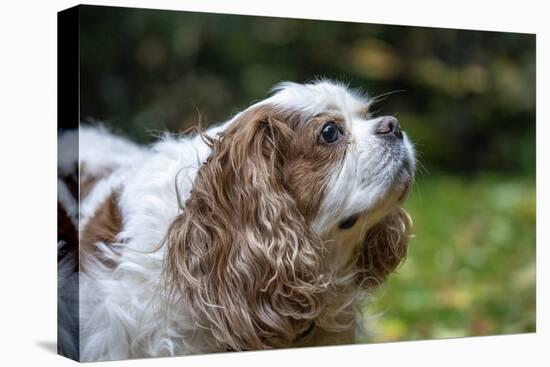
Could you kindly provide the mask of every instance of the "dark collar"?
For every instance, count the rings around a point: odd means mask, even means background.
[[[307,329],[305,330],[297,336],[294,340],[294,342],[298,341],[307,336],[312,332],[315,326],[314,322],[311,322]]]

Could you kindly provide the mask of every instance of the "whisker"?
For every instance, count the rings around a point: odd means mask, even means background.
[[[386,99],[384,98],[394,94],[405,92],[407,92],[407,90],[402,89],[400,90],[395,90],[380,94],[376,96],[370,98],[370,104],[375,104]]]

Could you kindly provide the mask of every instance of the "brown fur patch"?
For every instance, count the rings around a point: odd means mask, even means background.
[[[82,164],[80,167],[80,176],[79,197],[80,201],[84,200],[91,191],[98,181],[102,180],[102,179],[107,177],[111,174],[111,170],[106,170],[98,174],[93,175],[88,173],[86,169],[86,165]]]
[[[118,197],[117,193],[113,192],[98,208],[93,216],[82,230],[80,240],[80,247],[83,257],[90,256],[98,256],[99,252],[96,243],[101,242],[109,244],[115,241],[117,236],[121,229],[122,225],[122,218],[118,206]]]

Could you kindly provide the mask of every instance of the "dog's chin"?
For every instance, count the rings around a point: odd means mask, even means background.
[[[338,225],[339,229],[344,230],[354,227],[357,222],[364,222],[364,230],[374,225],[405,201],[411,186],[412,181],[407,180],[392,186],[382,198],[373,206],[367,209],[358,212],[342,220]]]
[[[378,198],[375,203],[367,208],[362,210],[358,208],[357,212],[341,220],[338,225],[340,229],[348,229],[354,227],[357,222],[366,221],[368,227],[373,225],[390,213],[403,203],[407,198],[414,181],[414,166],[409,160],[405,158],[395,171],[386,173],[390,178],[390,183],[385,193]]]
[[[403,203],[407,198],[411,188],[414,181],[414,170],[411,164],[408,159],[404,159],[400,168],[396,172],[393,185],[391,190],[397,198],[397,203]]]
[[[409,180],[405,180],[402,184],[400,184],[397,190],[399,193],[398,197],[397,202],[401,204],[405,201],[409,194],[413,181],[412,179],[407,179]]]
[[[405,160],[399,169],[395,173],[393,181],[384,197],[379,201],[375,207],[366,211],[365,214],[378,217],[383,217],[400,205],[406,200],[411,189],[414,179],[414,175],[410,163]]]
[[[401,194],[398,198],[398,203],[400,204],[404,203],[407,197],[408,197],[409,190],[408,188],[404,188]]]

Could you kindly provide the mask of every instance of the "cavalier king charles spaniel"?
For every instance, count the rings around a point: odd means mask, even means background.
[[[60,346],[76,344],[74,352],[83,362],[141,357],[353,343],[361,324],[361,296],[382,283],[403,260],[411,234],[411,219],[401,206],[413,182],[415,167],[414,148],[394,116],[373,117],[369,109],[372,99],[339,83],[323,80],[307,84],[279,83],[268,98],[248,107],[229,120],[204,131],[177,137],[167,135],[151,147],[139,146],[100,127],[82,125],[79,131],[68,131],[60,136],[59,220],[78,227],[79,249],[71,264],[68,254],[60,257],[60,275],[74,271],[78,284],[70,286],[71,276],[60,277],[60,303],[69,302],[71,289],[77,288],[77,316],[71,320],[70,305],[60,305]],[[63,156],[63,149],[78,139],[79,159]]]

